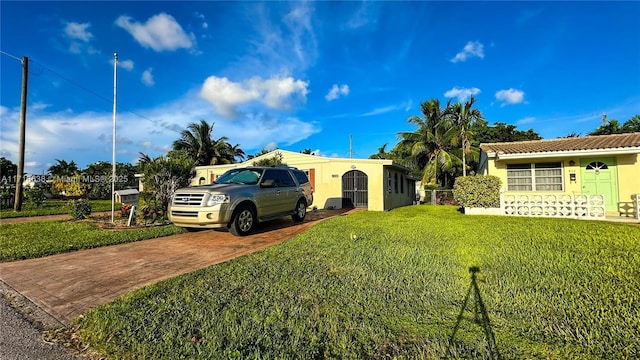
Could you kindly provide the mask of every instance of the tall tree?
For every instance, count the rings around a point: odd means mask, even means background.
[[[263,149],[257,153],[253,155],[249,155],[247,156],[247,160],[251,160],[258,157],[268,153],[272,150]]]
[[[173,150],[166,154],[153,159],[141,152],[138,164],[138,168],[142,175],[142,180],[145,192],[152,194],[151,198],[157,204],[162,215],[164,216],[170,200],[177,189],[188,186],[193,175],[193,170],[194,162],[190,155],[184,150]]]
[[[472,95],[469,100],[462,104],[458,102],[453,104],[447,103],[443,118],[443,124],[446,130],[446,136],[454,143],[460,143],[462,151],[462,166],[463,176],[466,176],[466,155],[471,151],[471,142],[470,140],[473,136],[471,129],[475,122],[483,119],[481,112],[477,109],[472,108],[475,102],[475,99]]]
[[[49,167],[48,171],[51,175],[56,176],[67,176],[72,177],[77,173],[79,169],[74,161],[68,163],[64,160],[55,159],[58,163]]]
[[[386,143],[379,147],[379,148],[377,153],[369,156],[369,159],[387,159],[388,153],[386,152],[386,148],[387,144]]]
[[[48,172],[53,176],[53,180],[51,184],[51,191],[53,195],[76,196],[81,196],[84,194],[80,183],[77,178],[79,174],[79,170],[74,160],[68,163],[64,160],[56,159],[57,163],[49,167]],[[68,178],[75,178],[76,179],[70,179]]]
[[[492,126],[489,126],[487,121],[483,119],[477,121],[470,127],[474,137],[471,144],[477,146],[481,143],[509,142],[529,140],[540,140],[541,136],[531,128],[525,131],[519,130],[514,125],[501,122],[494,122]]]
[[[246,153],[241,149],[239,144],[237,144],[232,146],[231,146],[230,150],[233,155],[235,160],[239,162],[243,162],[246,155]]]
[[[409,117],[408,122],[417,126],[416,132],[399,132],[398,136],[400,140],[397,146],[399,151],[406,151],[411,157],[416,168],[422,170],[422,178],[423,184],[438,183],[439,179],[439,173],[451,171],[460,160],[455,155],[450,152],[450,141],[445,137],[448,130],[443,124],[443,120],[445,115],[438,99],[431,99],[428,101],[421,103],[421,110],[423,117],[415,116]]]
[[[607,120],[605,115],[603,117],[603,125],[600,126],[595,130],[589,133],[589,135],[604,135],[617,134],[622,133],[622,129],[617,119]]]
[[[634,115],[634,116],[625,122],[622,127],[622,132],[626,133],[635,132],[640,132],[640,115]]]
[[[10,183],[15,183],[15,178],[17,174],[17,165],[14,164],[9,160],[4,157],[0,157],[0,181]]]
[[[235,149],[228,142],[228,138],[222,137],[216,140],[212,135],[214,124],[209,125],[204,119],[197,123],[192,123],[188,125],[186,129],[181,132],[180,139],[173,142],[173,150],[184,150],[194,162],[196,166],[206,165],[235,163],[235,159],[239,154],[244,153],[239,147]]]

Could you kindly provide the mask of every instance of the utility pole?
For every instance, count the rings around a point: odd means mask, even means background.
[[[352,140],[352,134],[350,134],[350,143],[349,158],[353,158]]]
[[[22,60],[22,69],[23,67],[22,78],[21,107],[20,106],[19,135],[18,163],[17,167],[16,188],[14,200],[14,210],[18,212],[22,210],[23,194],[24,161],[25,153],[25,143],[26,121],[27,92],[28,74],[28,57],[24,56]]]

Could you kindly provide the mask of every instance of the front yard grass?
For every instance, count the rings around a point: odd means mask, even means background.
[[[466,216],[447,206],[412,206],[388,212],[360,212],[323,221],[298,237],[262,251],[145,287],[89,312],[78,323],[78,333],[84,343],[113,358],[167,359],[190,358],[215,359],[395,359],[490,358],[490,354],[482,328],[473,321],[472,306],[466,311],[452,344],[449,340],[470,285],[469,267],[479,266],[478,283],[502,359],[542,358],[563,359],[639,358],[640,350],[640,227],[596,221],[476,216]]]
[[[27,217],[51,215],[69,214],[69,211],[67,205],[68,201],[62,200],[46,200],[37,208],[29,208],[29,205],[25,203],[23,206],[23,210],[19,212],[14,211],[13,208],[4,208],[0,209],[0,218],[6,218]],[[90,200],[89,202],[92,207],[92,212],[98,212],[111,211],[111,200]],[[114,206],[116,211],[119,211],[121,204],[117,202]]]
[[[82,222],[60,221],[40,221],[4,224],[0,225],[0,262],[40,257],[77,250],[117,244],[171,235],[181,233],[181,229],[172,225],[122,230],[105,230],[93,223]]]

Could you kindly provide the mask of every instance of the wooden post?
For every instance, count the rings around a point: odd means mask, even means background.
[[[22,210],[23,194],[24,165],[25,149],[26,116],[27,94],[28,70],[28,57],[24,56],[22,62],[23,67],[22,80],[21,105],[20,109],[19,132],[19,144],[16,183],[16,188],[14,202],[14,210],[18,212]]]

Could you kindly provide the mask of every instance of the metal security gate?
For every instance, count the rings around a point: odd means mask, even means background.
[[[347,208],[349,207],[364,208],[368,208],[368,177],[363,171],[353,170],[344,174],[342,178],[342,187],[343,207]]]

